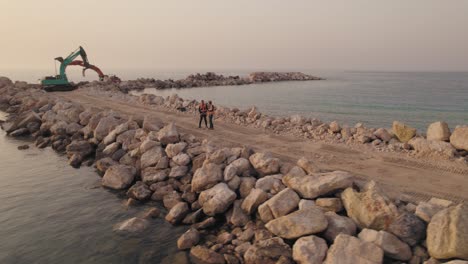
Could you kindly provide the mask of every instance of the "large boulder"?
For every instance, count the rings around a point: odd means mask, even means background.
[[[21,115],[14,123],[15,123],[16,128],[22,128],[26,127],[29,123],[41,123],[41,117],[36,113],[31,111],[30,112],[26,112],[26,113]],[[11,131],[6,131],[9,132]]]
[[[224,179],[225,181],[229,181],[236,176],[242,176],[242,174],[250,168],[250,163],[247,159],[243,158],[240,158],[235,160],[225,168],[224,173]]]
[[[78,154],[82,157],[85,157],[91,154],[93,151],[94,150],[92,146],[88,141],[82,140],[77,140],[79,141],[74,141],[68,145],[67,144],[66,151],[68,156],[72,156],[74,154]]]
[[[145,116],[143,122],[142,128],[147,131],[159,131],[163,125],[161,121],[159,119],[149,116]]]
[[[378,128],[374,133],[374,134],[376,137],[384,142],[388,142],[394,137],[384,128]]]
[[[142,218],[134,217],[132,218],[124,221],[115,225],[114,227],[114,231],[124,233],[141,233],[146,230],[149,226],[150,225],[148,220]]]
[[[178,249],[181,250],[189,249],[197,245],[200,239],[200,234],[198,231],[198,230],[192,228],[187,231],[178,239],[177,244]]]
[[[186,175],[189,169],[189,167],[185,166],[175,166],[171,168],[169,175],[170,178],[180,178]]]
[[[151,149],[156,146],[159,146],[160,144],[159,142],[152,140],[151,140],[147,138],[143,141],[141,143],[139,147],[136,151],[138,151],[139,154],[143,154],[147,151]]]
[[[261,220],[266,223],[276,218],[286,215],[291,212],[298,207],[298,202],[299,204],[300,199],[296,192],[291,189],[287,188],[280,192],[264,203],[259,206],[258,210]]]
[[[93,115],[93,112],[91,110],[87,109],[79,114],[79,124],[85,126],[87,126],[89,122]]]
[[[316,236],[310,235],[312,236],[307,236],[299,238],[293,245],[293,260],[300,264],[323,263],[322,262],[326,256],[328,249],[327,243],[321,238]]]
[[[188,207],[187,203],[183,202],[178,202],[171,208],[165,218],[166,220],[167,221],[172,224],[176,224],[183,220],[187,215],[190,211],[189,207]]]
[[[340,233],[352,236],[355,236],[357,228],[356,225],[352,219],[348,217],[339,215],[333,212],[326,212],[325,214],[328,224],[327,228],[323,235],[326,240],[332,243],[335,239]]]
[[[338,190],[343,189],[350,187],[353,183],[353,179],[352,175],[347,172],[341,171],[333,171],[335,172],[313,174],[302,177],[298,177],[287,175],[283,178],[283,182],[285,185],[299,193],[302,198],[312,199],[322,195],[328,194]]]
[[[416,216],[428,223],[429,223],[434,215],[446,208],[447,208],[453,204],[451,203],[453,202],[440,199],[431,198],[428,202],[420,202],[416,208],[415,213]]]
[[[127,192],[127,196],[134,199],[139,200],[146,200],[150,198],[152,194],[152,192],[146,184],[140,181],[137,181]]]
[[[468,260],[468,205],[462,204],[450,207],[439,212],[432,217],[427,229],[427,246],[430,256],[439,259],[461,258],[462,259]]]
[[[341,131],[341,127],[337,121],[332,121],[329,125],[329,131],[332,133],[339,133]]]
[[[164,157],[165,155],[164,149],[159,146],[156,146],[147,151],[142,155],[140,160],[141,164],[141,169],[143,169],[157,165],[160,159]]]
[[[241,208],[242,200],[235,200],[233,204],[232,209],[226,214],[227,222],[233,226],[244,227],[250,220],[250,216],[245,213]]]
[[[280,169],[280,160],[271,156],[271,154],[267,153],[255,153],[249,157],[249,159],[252,165],[259,174],[261,176],[269,175],[278,173]]]
[[[252,177],[240,177],[239,193],[241,198],[246,198],[251,191],[251,190],[255,188],[256,180],[256,178]]]
[[[428,126],[427,133],[427,137],[426,135],[427,140],[444,141],[449,141],[450,135],[450,130],[447,123],[445,122],[438,121],[433,123]]]
[[[67,125],[66,129],[66,133],[69,135],[73,135],[81,130],[83,127],[77,123],[71,123]]]
[[[170,123],[164,127],[157,133],[157,137],[158,139],[163,145],[172,144],[176,143],[180,141],[180,137],[178,132],[174,123]]]
[[[409,143],[419,155],[427,156],[438,155],[445,157],[454,157],[455,153],[455,149],[450,143],[442,141],[428,140],[419,137],[415,137],[408,141],[408,145]]]
[[[378,230],[385,230],[399,215],[397,208],[383,193],[373,180],[367,184],[362,192],[357,192],[351,188],[346,189],[341,196],[343,203],[349,217],[353,219],[360,228],[368,228]]]
[[[190,156],[188,154],[184,153],[180,153],[172,158],[172,161],[176,164],[180,166],[187,166],[191,161]]]
[[[242,203],[241,207],[244,211],[246,213],[250,215],[256,211],[259,205],[266,201],[268,198],[268,194],[264,191],[260,189],[252,189],[248,196],[246,197]]]
[[[369,264],[382,264],[384,254],[382,249],[378,246],[372,243],[363,241],[355,237],[343,234],[339,234],[336,238],[334,242],[329,249],[324,264],[354,264],[358,263]]]
[[[122,145],[122,149],[127,150],[129,149],[129,146],[135,143],[139,143],[139,142],[136,138],[137,130],[131,129],[132,130],[128,130],[120,134],[116,137],[116,142],[120,143]]]
[[[154,183],[163,181],[167,179],[169,175],[170,170],[168,169],[161,169],[154,167],[149,167],[142,170],[141,174],[141,178],[143,182],[150,185]]]
[[[328,223],[322,210],[315,208],[311,208],[309,209],[299,210],[284,216],[282,216],[268,222],[265,226],[270,232],[282,238],[287,239],[295,239],[307,235],[315,234],[324,231],[327,227]]]
[[[217,214],[225,212],[234,201],[236,198],[236,194],[224,183],[219,183],[210,189],[201,192],[198,200],[203,209],[203,211],[206,215],[213,216]]]
[[[123,133],[129,129],[129,124],[130,123],[126,122],[118,125],[110,132],[104,137],[103,142],[103,143],[107,145],[115,141],[118,135],[122,134]]]
[[[12,86],[13,84],[13,83],[9,78],[2,76],[0,76],[0,88],[9,87],[7,86]]]
[[[343,208],[342,202],[340,198],[320,198],[315,201],[316,205],[322,208],[323,210],[328,211],[336,212],[340,212]]]
[[[426,229],[425,223],[419,218],[413,214],[409,213],[403,213],[391,223],[387,230],[389,232],[397,236],[398,238],[407,243],[411,246],[415,246],[423,239],[425,235]]]
[[[301,210],[311,208],[317,208],[317,205],[316,205],[314,200],[301,199],[298,205],[300,211]]]
[[[307,120],[306,119],[306,118],[300,115],[296,114],[297,115],[292,115],[290,118],[290,120],[291,124],[301,126],[305,124]]]
[[[400,240],[395,236],[385,231],[377,231],[370,229],[363,229],[358,236],[361,240],[373,243],[379,246],[384,251],[384,255],[390,258],[398,260],[407,261],[412,257],[412,252],[410,247],[405,243]]]
[[[83,108],[79,105],[75,104],[70,104],[68,108],[56,111],[58,116],[60,119],[65,121],[68,123],[78,123],[80,120],[79,115],[83,112]]]
[[[50,128],[50,132],[55,135],[64,135],[66,134],[66,130],[68,126],[68,123],[63,121],[57,121],[57,122],[53,124]]]
[[[286,188],[286,187],[282,182],[283,175],[281,174],[274,174],[276,175],[271,175],[258,179],[255,185],[255,189],[260,189],[266,192],[275,194]]]
[[[249,170],[251,167],[249,160],[245,158],[241,157],[231,162],[230,165],[234,166],[236,168],[237,174],[238,175],[240,176],[241,175],[245,172]]]
[[[224,163],[228,157],[231,153],[229,152],[231,152],[229,148],[223,148],[213,151],[207,151],[206,156],[206,158],[207,162],[211,163],[220,164]]]
[[[304,170],[307,174],[311,174],[320,172],[320,169],[311,161],[304,157],[301,157],[297,162],[297,166],[298,166]]]
[[[123,165],[114,165],[107,169],[102,179],[102,185],[109,188],[118,190],[128,188],[135,178],[136,170],[134,167]]]
[[[96,168],[101,175],[103,175],[107,170],[109,168],[114,165],[117,165],[118,163],[109,157],[108,157],[101,159],[96,162]]]
[[[455,128],[455,129],[450,137],[450,143],[457,149],[468,151],[468,127],[457,127],[459,128]]]
[[[226,263],[224,257],[220,254],[213,250],[202,246],[196,246],[190,249],[190,256],[192,259],[193,263],[214,264],[222,264]]]
[[[168,144],[165,149],[166,152],[168,157],[171,158],[177,155],[183,151],[187,146],[188,144],[185,142],[178,142],[180,143],[172,144]]]
[[[20,128],[16,130],[14,130],[14,131],[10,133],[10,136],[14,137],[18,137],[23,135],[27,133],[28,133],[28,129],[26,128]]]
[[[286,263],[290,263],[292,255],[290,246],[284,242],[281,238],[277,237],[267,239],[258,241],[254,244],[248,248],[244,255],[244,259],[246,264],[269,264]]]
[[[163,196],[163,205],[164,205],[166,209],[170,209],[180,202],[182,202],[181,195],[176,191],[168,189],[162,188],[158,188],[157,187],[156,192],[160,191],[165,193]]]
[[[218,183],[218,182],[222,181],[223,177],[221,166],[213,163],[204,163],[202,167],[196,170],[193,177],[191,186],[192,192],[200,192],[207,189],[212,187]]]
[[[4,122],[0,124],[0,126],[5,132],[10,133],[18,129],[17,124],[16,122],[12,121],[10,122]]]
[[[120,143],[114,142],[105,147],[103,151],[102,149],[102,154],[104,154],[106,156],[112,156],[120,147]],[[86,140],[85,142],[87,142]]]
[[[80,124],[85,125],[83,124],[87,123],[85,127],[82,129],[85,139],[90,138],[94,136],[94,132],[99,123],[101,119],[104,115],[104,112],[99,112],[92,114],[88,121],[86,116],[83,120],[80,116]],[[43,118],[44,120],[44,115]]]
[[[407,124],[402,123],[398,121],[394,121],[392,127],[393,132],[398,139],[402,142],[406,143],[416,135],[416,129],[406,125]]]
[[[95,138],[100,141],[104,139],[115,127],[121,123],[121,121],[117,119],[113,116],[106,116],[108,117],[103,117],[99,122],[94,131],[94,138]]]

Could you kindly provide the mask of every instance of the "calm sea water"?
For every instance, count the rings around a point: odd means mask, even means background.
[[[429,123],[437,121],[446,121],[451,127],[468,124],[468,73],[446,72],[360,72],[338,71],[320,71],[300,70],[303,72],[327,78],[323,81],[269,83],[241,86],[210,87],[189,89],[176,89],[159,91],[154,89],[145,89],[145,93],[153,93],[164,96],[177,93],[183,98],[213,100],[215,104],[244,109],[256,105],[261,112],[277,116],[288,116],[294,114],[299,114],[327,121],[335,120],[350,125],[361,122],[371,127],[391,127],[393,120],[401,120],[417,128],[421,131],[425,131]],[[195,71],[173,71],[125,70],[119,69],[108,71],[126,79],[134,79],[140,77],[148,77],[164,79],[169,78],[182,78]],[[43,75],[50,74],[48,70],[25,70],[21,71],[5,71],[0,73],[17,80],[35,81]],[[69,68],[69,77],[75,81],[96,79],[95,73],[89,72],[86,78],[82,78],[80,68]],[[222,72],[222,74],[239,75],[246,75],[248,71],[236,71]]]
[[[359,121],[371,127],[391,127],[393,120],[399,120],[424,131],[431,122],[440,121],[445,121],[452,127],[468,124],[468,73],[416,73],[362,72],[325,72],[319,75],[328,79],[320,81],[268,83],[239,86],[211,87],[188,89],[178,89],[166,90],[146,89],[144,93],[151,93],[166,96],[177,92],[183,98],[212,100],[217,104],[244,109],[256,105],[261,112],[276,116],[288,116],[294,114],[299,114],[320,119],[326,121],[336,120],[343,124],[353,125]]]
[[[74,169],[67,165],[66,157],[58,155],[50,149],[39,150],[33,146],[29,150],[19,151],[16,147],[26,142],[6,137],[4,132],[0,130],[0,201],[0,264],[19,263],[174,263],[169,259],[177,252],[176,240],[186,227],[173,227],[161,218],[152,221],[151,227],[143,234],[135,237],[121,236],[113,232],[113,225],[143,212],[150,205],[143,205],[127,209],[123,206],[124,194],[109,191],[100,187],[99,177],[92,168]]]

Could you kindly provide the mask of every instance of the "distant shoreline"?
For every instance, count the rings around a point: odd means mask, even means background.
[[[325,80],[322,78],[318,77],[302,73],[303,72],[253,72],[244,77],[238,75],[230,76],[226,76],[212,72],[208,72],[204,74],[197,73],[195,74],[191,74],[185,78],[176,80],[170,79],[162,80],[151,78],[139,78],[135,80],[125,80],[121,82],[119,86],[121,91],[127,93],[133,90],[142,90],[146,88],[154,88],[159,90],[166,89],[175,89],[190,88],[203,87],[222,86],[243,85],[258,83],[274,82],[293,81],[304,81]],[[116,77],[110,77],[110,81]],[[119,82],[121,80],[117,78]]]

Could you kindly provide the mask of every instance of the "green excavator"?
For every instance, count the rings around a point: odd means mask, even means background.
[[[103,81],[106,76],[102,72],[99,68],[89,63],[85,50],[81,46],[73,52],[66,58],[60,57],[55,58],[55,60],[60,62],[60,70],[59,75],[53,76],[48,76],[41,80],[42,85],[44,90],[49,91],[70,91],[75,89],[76,87],[74,84],[70,83],[67,77],[66,72],[66,68],[73,65],[80,66],[84,67],[83,72],[83,77],[86,69],[91,69],[97,72],[100,80]],[[79,56],[81,56],[82,60],[74,60]]]

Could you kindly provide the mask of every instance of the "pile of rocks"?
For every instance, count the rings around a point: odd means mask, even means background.
[[[225,76],[221,74],[216,74],[212,72],[208,72],[204,74],[199,73],[190,75],[184,79],[174,80],[170,79],[164,80],[160,80],[152,78],[139,78],[135,80],[131,80],[119,82],[110,81],[106,82],[99,82],[83,83],[79,85],[82,87],[88,87],[99,86],[106,89],[121,91],[127,93],[133,90],[142,90],[146,88],[165,89],[177,89],[199,87],[222,86],[244,85],[262,82],[296,81],[323,80],[320,78],[297,72],[286,73],[270,72],[261,72],[251,73],[248,77],[232,76]]]
[[[222,148],[178,131],[174,124],[164,124],[149,117],[139,120],[113,112],[91,109],[56,98],[36,89],[20,89],[5,81],[0,81],[0,106],[12,115],[2,126],[11,136],[32,135],[39,147],[51,146],[57,151],[66,153],[70,159],[70,164],[77,167],[83,162],[89,165],[94,163],[102,178],[102,186],[115,190],[125,190],[129,204],[151,200],[161,202],[165,209],[165,219],[173,225],[190,225],[190,229],[177,240],[178,249],[189,251],[191,260],[196,263],[415,263],[440,263],[439,261],[452,260],[444,263],[465,263],[468,258],[468,207],[463,204],[457,205],[445,200],[435,199],[417,205],[403,201],[392,201],[373,181],[363,185],[356,183],[352,174],[341,171],[322,171],[312,161],[302,158],[295,164],[285,163],[267,153],[254,153],[249,147]],[[115,226],[116,232],[140,234],[149,227],[149,221],[160,213],[154,208],[143,217],[134,217]],[[173,105],[179,100],[173,96]]]
[[[320,80],[324,80],[321,78],[309,75],[299,72],[254,72],[249,74],[248,79],[251,83],[266,82],[292,81],[303,81]]]

